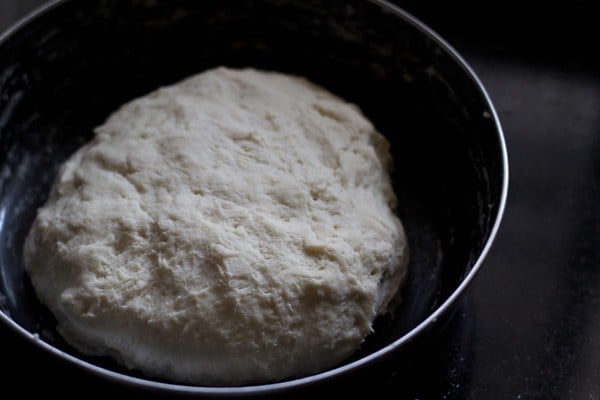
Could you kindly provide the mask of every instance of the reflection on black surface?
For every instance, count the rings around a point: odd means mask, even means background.
[[[600,84],[592,82],[587,90],[595,91],[595,95],[588,104],[579,101],[578,104],[591,106],[585,116],[589,121],[589,126],[595,129],[596,135],[590,137],[591,145],[587,146],[587,153],[580,161],[582,171],[580,176],[586,177],[585,185],[580,186],[578,193],[571,193],[573,206],[576,211],[571,222],[574,231],[566,241],[565,246],[568,252],[568,258],[559,278],[562,283],[556,285],[552,307],[555,311],[553,323],[547,330],[548,350],[541,357],[540,365],[551,365],[557,359],[562,361],[562,368],[555,370],[549,370],[545,375],[551,381],[557,382],[557,387],[551,389],[563,398],[574,397],[583,398],[588,393],[592,393],[592,378],[597,384],[600,380],[598,368],[600,361],[600,334],[598,316],[600,312],[600,244],[598,238],[600,231],[600,214],[590,211],[597,210],[600,200]],[[592,372],[591,376],[582,371]]]
[[[500,235],[482,273],[474,286],[474,300],[477,305],[477,331],[482,334],[475,344],[476,361],[473,366],[474,384],[469,392],[494,398],[594,398],[599,392],[598,382],[599,362],[598,354],[587,350],[600,340],[600,332],[593,326],[598,324],[599,256],[599,187],[598,142],[600,138],[600,80],[585,73],[568,72],[470,55],[471,60],[495,100],[504,124],[512,167],[511,186],[507,211]]]

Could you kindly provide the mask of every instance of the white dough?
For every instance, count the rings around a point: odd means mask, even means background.
[[[408,252],[403,228],[392,210],[395,200],[388,173],[391,163],[387,142],[357,108],[304,79],[275,73],[217,68],[156,91],[124,105],[96,130],[95,139],[75,153],[62,167],[46,204],[39,211],[25,244],[25,265],[40,299],[56,315],[59,330],[69,343],[87,354],[109,354],[127,367],[140,369],[149,375],[194,384],[236,385],[272,381],[309,374],[333,366],[352,354],[366,337],[376,316],[387,311],[405,273]]]

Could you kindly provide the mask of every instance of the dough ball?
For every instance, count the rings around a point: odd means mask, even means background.
[[[140,369],[149,375],[193,384],[234,385],[267,382],[313,373],[335,365],[353,353],[369,333],[375,316],[386,312],[404,277],[408,250],[403,229],[393,210],[395,199],[388,174],[391,164],[387,143],[359,109],[302,78],[267,72],[216,68],[126,103],[96,130],[94,140],[76,152],[61,168],[46,204],[40,209],[25,244],[25,264],[39,298],[56,315],[59,331],[70,344],[88,354],[109,355],[129,368]]]

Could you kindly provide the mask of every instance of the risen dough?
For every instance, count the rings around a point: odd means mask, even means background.
[[[392,210],[395,200],[388,174],[390,160],[387,142],[361,114],[358,108],[303,79],[275,73],[217,68],[156,91],[126,104],[97,129],[93,140],[74,154],[62,167],[46,204],[40,209],[25,245],[25,265],[40,299],[56,316],[60,333],[74,346],[87,354],[109,354],[123,364],[154,376],[196,384],[242,384],[272,381],[310,373],[335,365],[355,351],[369,332],[375,316],[385,312],[405,273],[407,249],[402,225]]]

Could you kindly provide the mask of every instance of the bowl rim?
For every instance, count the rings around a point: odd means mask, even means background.
[[[272,394],[313,383],[325,381],[350,371],[356,370],[413,340],[422,332],[426,331],[442,317],[468,288],[480,269],[497,235],[505,210],[508,193],[509,171],[507,150],[502,127],[492,101],[484,86],[472,68],[450,44],[432,29],[408,12],[386,0],[367,0],[398,17],[431,39],[452,58],[476,86],[487,106],[494,125],[500,152],[502,175],[501,190],[497,213],[488,237],[477,259],[470,270],[448,298],[426,318],[404,335],[381,349],[349,363],[305,377],[296,378],[280,382],[254,385],[225,387],[201,386],[162,382],[130,376],[101,367],[63,351],[42,340],[37,333],[32,333],[21,326],[0,308],[0,321],[29,342],[56,356],[98,376],[109,380],[142,388],[182,394],[202,394],[215,396],[234,395],[259,395]],[[72,0],[51,0],[28,13],[0,33],[0,46],[12,36],[30,22],[58,6]]]

